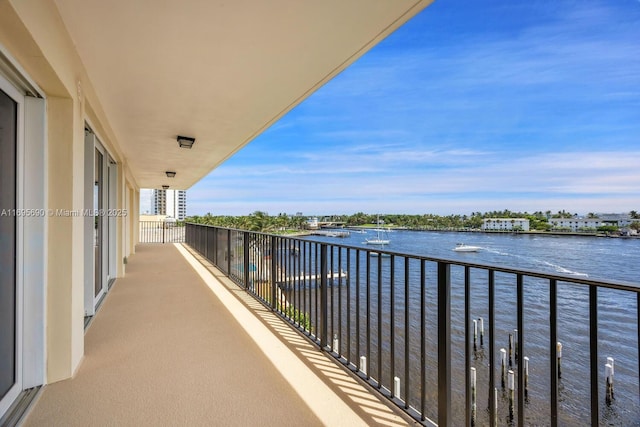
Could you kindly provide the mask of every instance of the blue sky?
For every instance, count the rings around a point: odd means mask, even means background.
[[[636,0],[583,1],[533,1],[529,2],[438,0],[431,5],[188,191],[188,214],[246,215],[260,209],[270,214],[302,212],[306,215],[340,213],[403,213],[468,214],[475,211],[507,210],[566,210],[579,213],[640,211],[640,2]]]

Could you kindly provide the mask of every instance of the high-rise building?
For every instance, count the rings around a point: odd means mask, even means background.
[[[186,216],[186,190],[153,190],[151,203],[152,203],[153,214],[158,215],[165,215],[168,217],[176,218],[178,220],[184,220]]]

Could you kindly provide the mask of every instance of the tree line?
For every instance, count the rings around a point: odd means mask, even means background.
[[[349,226],[373,226],[402,227],[414,230],[478,229],[482,228],[483,220],[487,218],[523,218],[529,220],[531,230],[547,231],[551,229],[550,218],[576,218],[577,214],[562,210],[557,212],[545,211],[537,211],[533,213],[505,211],[475,212],[467,215],[403,214],[369,214],[361,212],[350,215],[341,214],[318,216],[318,221],[339,223]],[[290,215],[283,213],[273,216],[261,211],[256,211],[246,216],[218,216],[208,213],[203,216],[196,216],[188,217],[185,221],[190,222],[251,231],[272,232],[291,230],[303,230],[308,227],[308,216],[296,215]],[[631,211],[629,214],[632,219],[640,219],[638,211]],[[632,228],[640,229],[640,221],[633,223]],[[596,213],[588,213],[587,218],[597,218]],[[612,229],[603,231],[616,231]]]

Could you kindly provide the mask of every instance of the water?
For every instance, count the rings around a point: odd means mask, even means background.
[[[441,232],[394,231],[387,234],[392,243],[383,249],[389,251],[482,264],[524,269],[598,280],[640,283],[640,239]],[[599,366],[601,370],[600,406],[601,424],[627,426],[640,425],[640,412],[638,386],[638,341],[636,296],[627,292],[602,290],[598,292],[599,304]],[[559,421],[561,425],[589,425],[589,370],[588,291],[585,287],[560,283],[558,289],[558,340],[563,343],[562,377],[560,383]],[[548,425],[549,403],[548,397],[549,383],[549,302],[547,281],[527,278],[525,282],[525,355],[530,357],[530,398],[525,407],[526,420],[529,425]],[[461,269],[452,268],[452,375],[454,424],[464,423],[464,307]],[[496,358],[500,347],[507,347],[507,338],[516,324],[516,296],[512,278],[496,273]],[[488,424],[487,414],[489,363],[488,336],[484,347],[474,354],[472,364],[478,371],[478,425]],[[471,304],[472,317],[488,318],[487,284],[486,273],[472,273]],[[390,324],[386,310],[379,325],[384,335],[381,343],[377,343],[377,298],[374,293],[371,302],[372,351],[375,355],[378,347],[388,352]],[[426,301],[427,352],[425,364],[437,368],[435,339],[432,332],[436,327],[432,301]],[[612,406],[604,405],[604,364],[608,356],[615,357],[615,400]],[[397,346],[402,348],[404,341],[405,302],[403,294],[399,291],[395,301],[394,316]],[[347,239],[313,236],[312,240],[361,247],[373,250],[381,249],[364,244],[365,238],[374,236],[372,231],[367,234],[352,233]],[[378,262],[382,262],[383,293],[389,293],[390,262],[389,258],[376,258],[371,261],[372,271],[376,271]],[[411,289],[409,297],[410,316],[419,316],[420,289]],[[437,418],[436,392],[427,388],[427,417]],[[499,412],[500,426],[507,422],[506,393],[499,391]],[[454,253],[453,249],[458,242],[481,247],[477,253]],[[406,337],[413,342],[421,335],[414,318]],[[395,372],[404,372],[404,352],[398,348]],[[412,368],[420,364],[420,354],[413,350],[409,357]],[[419,374],[411,373],[412,391],[420,388]],[[425,374],[428,385],[436,382],[436,373],[428,369]],[[370,361],[371,373],[377,370],[377,360]],[[418,409],[422,403],[414,399],[410,404]],[[413,265],[412,274],[419,274],[419,265]],[[389,363],[385,355],[383,371],[389,369]],[[500,390],[500,378],[496,374],[496,384]],[[403,270],[401,265],[396,265],[396,272]],[[427,295],[436,290],[428,287]]]
[[[614,280],[635,283],[640,283],[640,239],[604,238],[573,236],[515,234],[391,231],[387,235],[392,242],[383,249],[397,252],[485,264],[528,269],[550,273],[568,274],[602,280]],[[373,231],[366,234],[351,233],[350,237],[341,239],[312,236],[313,240],[371,248],[375,247],[363,244],[364,240],[373,236]],[[478,253],[459,253],[451,250],[460,242],[482,248]]]

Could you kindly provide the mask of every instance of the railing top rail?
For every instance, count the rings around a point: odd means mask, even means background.
[[[317,243],[342,248],[365,252],[374,252],[432,262],[449,264],[464,267],[468,267],[476,269],[491,270],[498,272],[510,274],[521,275],[549,280],[555,280],[559,282],[590,286],[634,292],[640,294],[640,284],[631,283],[613,280],[605,281],[559,274],[554,274],[525,269],[518,269],[494,265],[468,262],[444,258],[439,258],[398,252],[389,250],[373,249],[356,246],[332,243],[304,237],[280,235],[269,233],[238,229],[227,228],[205,224],[187,223],[191,225],[215,228],[240,232],[248,232],[254,234],[268,236],[274,236],[283,239]]]

